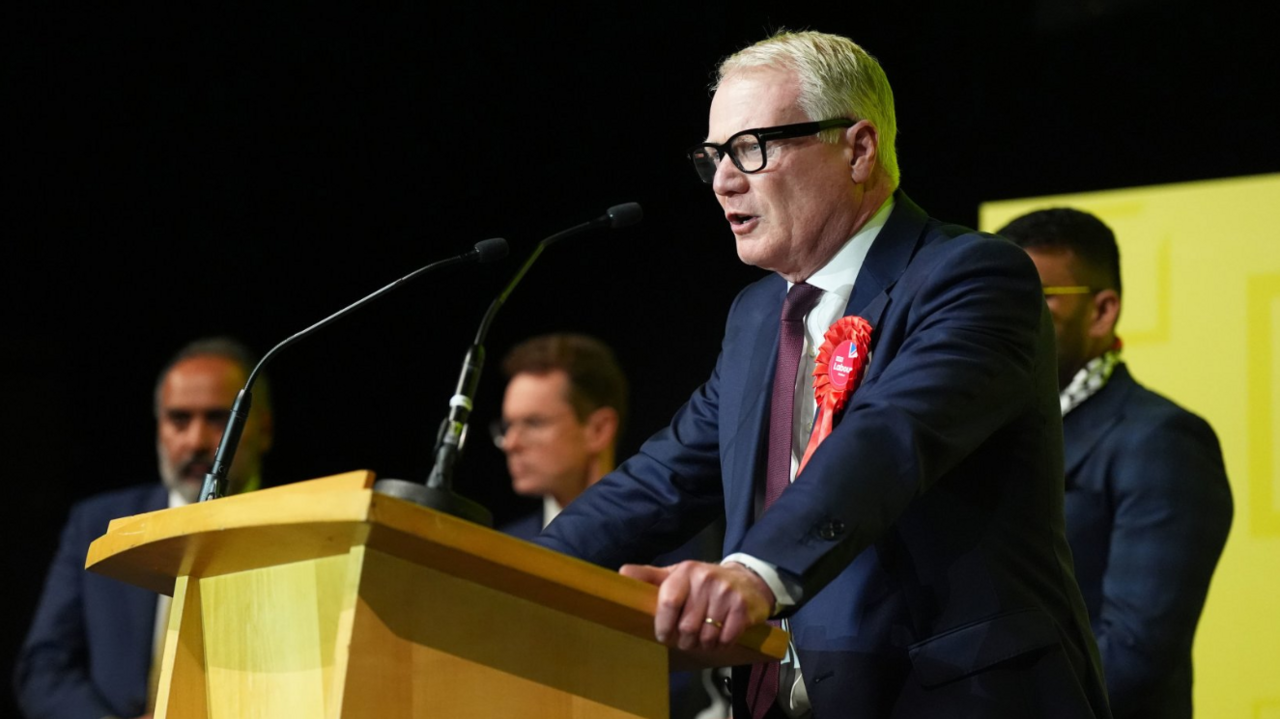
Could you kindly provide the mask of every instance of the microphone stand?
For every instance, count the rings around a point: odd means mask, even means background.
[[[284,340],[271,349],[257,364],[250,373],[244,388],[239,391],[233,405],[210,471],[206,473],[198,502],[202,502],[223,497],[227,491],[229,470],[252,405],[252,387],[264,366],[276,353],[300,339],[434,269],[470,261],[487,262],[499,260],[506,256],[508,249],[505,239],[493,238],[476,243],[472,251],[427,265],[371,294]]]
[[[464,446],[468,421],[479,382],[485,357],[484,342],[495,315],[533,264],[546,248],[562,240],[588,231],[605,227],[616,229],[638,223],[644,214],[638,203],[627,203],[612,207],[602,216],[557,233],[541,241],[489,307],[480,325],[473,343],[466,353],[455,393],[449,401],[450,411],[440,428],[435,451],[435,463],[425,484],[399,479],[381,479],[374,483],[374,491],[423,505],[486,526],[492,526],[492,515],[486,508],[455,493],[452,488],[454,469]]]

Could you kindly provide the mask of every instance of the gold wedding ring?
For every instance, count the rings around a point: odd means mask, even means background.
[[[704,618],[704,623],[712,625],[719,629],[719,628],[723,628],[723,623],[710,617]]]

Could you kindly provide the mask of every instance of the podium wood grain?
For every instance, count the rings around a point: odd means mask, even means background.
[[[786,634],[766,626],[755,628],[734,647],[708,654],[681,653],[653,641],[656,588],[479,526],[372,491],[373,472],[359,471],[116,520],[90,548],[87,568],[174,597],[167,628],[156,719],[460,717],[666,717],[668,668],[737,664],[779,657],[786,651]]]

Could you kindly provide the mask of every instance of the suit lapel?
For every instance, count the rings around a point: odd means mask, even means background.
[[[729,526],[747,527],[751,524],[755,515],[756,488],[763,486],[763,476],[765,465],[762,454],[765,441],[770,393],[776,361],[782,305],[786,295],[787,283],[775,274],[775,287],[771,288],[768,299],[755,309],[744,326],[753,329],[755,336],[748,345],[752,351],[741,386],[742,403],[736,426],[729,436],[735,447],[725,447],[730,458],[727,476],[730,482],[740,480],[750,482],[747,488],[729,487],[726,495],[732,499],[743,498],[727,510]]]
[[[145,511],[154,511],[168,508],[168,489],[161,483],[150,492],[147,497]]]
[[[1069,478],[1075,473],[1086,457],[1090,455],[1094,447],[1122,417],[1124,404],[1134,385],[1125,365],[1117,365],[1107,383],[1102,389],[1068,413],[1063,420],[1064,433],[1064,473]],[[1071,441],[1065,440],[1068,434]]]
[[[889,293],[905,271],[921,242],[928,216],[900,190],[895,193],[895,206],[889,218],[872,245],[861,267],[844,314],[860,316],[872,326],[872,333],[869,350],[871,365],[867,367],[865,377],[870,377],[876,369],[875,352],[880,336],[881,321],[890,303]],[[847,405],[836,414],[838,420],[847,409]]]
[[[917,250],[927,218],[923,211],[899,190],[895,195],[895,206],[888,220],[873,243],[859,271],[845,314],[861,316],[877,329],[889,301],[888,293],[901,276]],[[876,339],[873,332],[873,347]]]
[[[751,319],[759,329],[752,344],[753,350],[742,386],[744,399],[738,425],[732,435],[733,441],[743,443],[731,452],[728,473],[730,481],[742,478],[752,481],[752,491],[728,489],[730,497],[755,497],[755,489],[763,484],[761,478],[765,465],[761,452],[765,442],[770,391],[776,359],[781,309],[786,293],[786,283],[775,274],[776,285]],[[888,292],[901,276],[918,247],[928,217],[900,190],[895,195],[895,208],[864,259],[844,315],[859,314],[876,329],[889,302]],[[755,515],[754,501],[732,507],[730,514],[745,513],[740,524],[734,524],[734,516],[729,516],[730,526],[748,526]],[[876,336],[873,331],[872,344],[874,348]]]

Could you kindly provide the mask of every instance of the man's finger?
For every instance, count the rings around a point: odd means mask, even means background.
[[[619,569],[619,573],[624,576],[651,584],[655,586],[660,586],[669,574],[670,570],[669,568],[646,565],[626,564]]]
[[[679,635],[677,646],[684,650],[690,650],[698,644],[705,625],[710,598],[707,591],[707,580],[710,573],[709,569],[716,566],[698,563],[690,563],[685,576],[689,577],[687,597],[685,599],[678,626]]]
[[[675,571],[668,571],[666,580],[660,583],[657,608],[655,616],[655,636],[659,642],[667,643],[671,639],[678,639],[678,623],[684,610],[684,606],[688,598],[690,589],[687,572]]]
[[[721,634],[727,624],[728,613],[722,593],[715,593],[710,595],[699,635],[699,645],[705,649],[712,648],[720,643]]]

